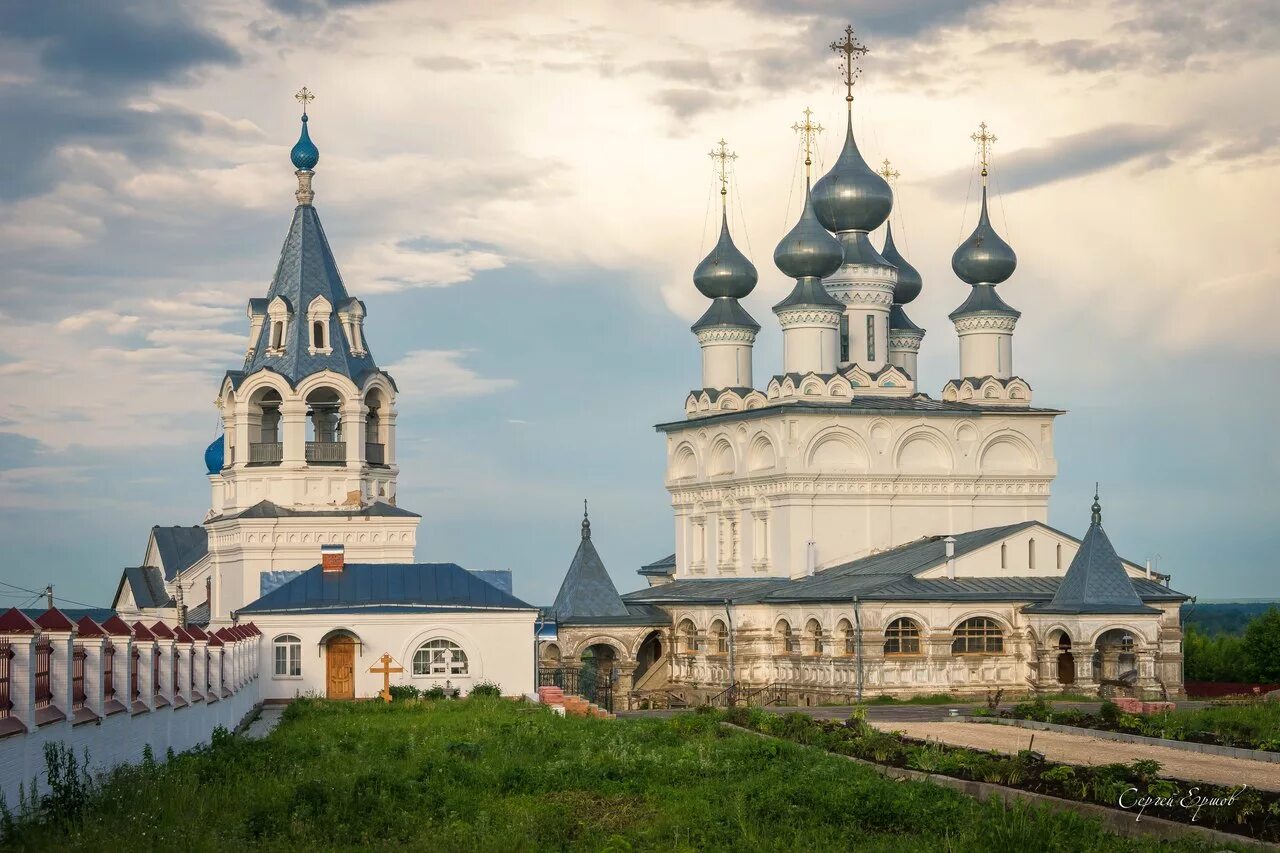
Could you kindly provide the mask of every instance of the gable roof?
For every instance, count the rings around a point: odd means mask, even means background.
[[[1096,504],[1092,523],[1060,584],[1049,602],[1028,607],[1027,612],[1062,614],[1096,613],[1103,614],[1128,613],[1155,613],[1159,611],[1144,605],[1101,525],[1101,517]]]
[[[165,581],[171,581],[179,573],[195,564],[208,553],[208,533],[202,526],[153,526],[151,534],[159,552]]]
[[[149,566],[128,567],[123,570],[120,583],[113,601],[113,607],[119,605],[121,593],[127,583],[137,607],[141,609],[167,607],[173,606],[174,602],[165,589],[164,579],[160,569]]]
[[[459,611],[480,609],[533,610],[531,605],[501,590],[453,563],[408,563],[386,564],[347,563],[340,572],[324,572],[318,564],[240,609],[239,613],[285,613],[308,611],[350,612],[370,610],[389,605]]]
[[[668,577],[674,575],[676,564],[676,556],[674,553],[668,556],[652,562],[641,567],[638,571],[639,574],[649,576]]]
[[[354,302],[348,295],[315,208],[309,204],[296,207],[265,302],[269,305],[276,297],[281,297],[291,309],[282,355],[268,355],[272,323],[263,323],[251,357],[245,360],[244,373],[248,375],[265,368],[281,374],[293,385],[306,376],[325,370],[330,370],[349,378],[359,386],[363,376],[378,369],[367,347],[363,356],[353,355],[337,314]],[[312,301],[322,295],[333,308],[328,318],[328,340],[332,350],[328,353],[309,353],[311,326],[306,314]]]

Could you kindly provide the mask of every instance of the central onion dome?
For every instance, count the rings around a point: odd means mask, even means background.
[[[309,137],[307,124],[308,116],[304,113],[301,118],[302,124],[300,137],[291,150],[291,161],[296,169],[311,171],[317,165],[320,155],[318,149]]]
[[[981,212],[977,226],[974,231],[955,251],[952,258],[952,269],[962,281],[972,285],[983,284],[998,284],[1009,278],[1016,268],[1017,258],[1013,249],[995,231],[988,216],[987,191],[985,185],[982,190]]]
[[[774,261],[779,270],[789,277],[798,279],[808,277],[824,278],[832,274],[840,267],[843,260],[843,250],[839,241],[831,235],[818,219],[813,206],[811,188],[806,180],[806,194],[803,209],[798,222],[779,243],[774,252]]]
[[[705,296],[713,299],[721,297],[743,298],[751,293],[758,280],[758,273],[753,264],[736,248],[729,231],[726,212],[722,211],[722,226],[719,240],[708,255],[695,268],[693,279],[698,290]]]
[[[891,211],[893,202],[892,191],[884,179],[867,165],[857,147],[852,130],[852,120],[850,114],[844,148],[832,168],[813,187],[814,207],[818,219],[827,230],[837,232],[857,230],[870,232],[883,223]]]
[[[880,252],[884,259],[897,268],[898,278],[893,293],[893,302],[900,305],[910,303],[919,295],[922,289],[922,278],[918,271],[902,256],[893,240],[891,223],[887,223],[884,249]]]

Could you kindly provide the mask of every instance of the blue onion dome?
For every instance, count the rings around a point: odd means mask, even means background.
[[[734,245],[727,222],[727,213],[722,210],[722,227],[719,240],[708,255],[699,263],[694,272],[693,279],[699,291],[709,298],[727,297],[742,298],[751,293],[759,278],[756,268]]]
[[[224,466],[225,460],[225,453],[224,438],[220,436],[208,446],[204,452],[204,462],[206,467],[207,473],[211,475],[218,474]]]
[[[910,303],[919,295],[922,289],[922,278],[918,271],[901,255],[894,242],[892,232],[891,223],[887,223],[885,242],[881,255],[898,270],[898,280],[893,293],[893,302],[900,305]]]
[[[806,180],[806,194],[803,209],[798,222],[776,247],[774,254],[774,261],[779,270],[789,277],[798,279],[808,277],[824,278],[835,272],[843,263],[843,250],[840,242],[829,233],[818,220],[813,208],[811,188]]]
[[[886,220],[892,208],[892,192],[887,182],[867,165],[857,147],[852,130],[852,121],[850,115],[844,147],[832,168],[818,181],[813,190],[815,211],[819,220],[828,231],[839,232],[855,230],[872,231]]]
[[[997,284],[1009,278],[1016,268],[1017,260],[1015,252],[995,231],[988,216],[987,193],[985,185],[982,191],[981,211],[977,226],[972,234],[957,248],[952,259],[952,269],[962,281],[972,285],[983,283]]]
[[[309,137],[307,124],[308,116],[304,114],[301,118],[302,124],[300,137],[291,151],[291,160],[295,168],[299,170],[313,170],[317,164],[320,156],[318,149]]]

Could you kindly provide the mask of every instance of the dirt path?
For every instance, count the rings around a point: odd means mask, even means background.
[[[1053,761],[1082,765],[1131,762],[1137,760],[1155,760],[1161,764],[1162,774],[1182,779],[1232,786],[1243,785],[1280,792],[1280,765],[1163,747],[1126,743],[1048,731],[1038,731],[994,724],[955,722],[871,722],[879,728],[901,732],[909,737],[1011,754],[1026,748],[1034,734],[1034,748]]]

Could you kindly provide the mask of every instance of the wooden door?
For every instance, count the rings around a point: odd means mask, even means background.
[[[326,646],[327,697],[331,699],[351,699],[355,698],[354,683],[354,640],[348,636],[338,636],[329,640]]]

